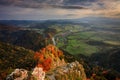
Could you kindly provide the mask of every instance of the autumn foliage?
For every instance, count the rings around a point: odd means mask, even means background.
[[[53,58],[53,57],[58,58],[62,56],[63,56],[63,52],[53,45],[51,44],[49,44],[49,45],[37,52],[35,52],[34,59],[37,60],[37,67],[42,67],[44,71],[46,71],[50,70],[52,64]]]

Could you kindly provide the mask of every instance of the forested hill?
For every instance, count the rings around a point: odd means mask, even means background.
[[[7,43],[0,42],[0,80],[3,80],[6,76],[7,75],[14,69],[17,68],[22,68],[30,70],[35,66],[35,62],[33,58],[34,54],[34,51],[26,49],[22,47],[15,46],[10,44],[5,44]]]
[[[8,43],[19,46],[24,47],[28,49],[37,50],[43,47],[44,45],[44,39],[42,35],[32,30],[30,31],[31,30],[27,30],[24,28],[19,27],[4,25],[0,25],[0,41],[7,43]]]

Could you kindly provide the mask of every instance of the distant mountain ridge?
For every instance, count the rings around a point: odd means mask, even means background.
[[[120,19],[116,18],[112,18],[102,17],[85,17],[83,18],[69,19],[63,19],[49,20],[0,20],[0,24],[12,25],[22,27],[30,27],[27,25],[34,24],[39,24],[37,23],[45,24],[46,23],[50,24],[53,23],[51,24],[58,23],[64,23],[62,24],[67,23],[92,23],[93,24],[97,22],[97,23],[110,24],[119,24],[120,23]]]

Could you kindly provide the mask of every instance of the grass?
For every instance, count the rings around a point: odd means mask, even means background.
[[[96,41],[101,42],[105,42],[103,43],[110,44],[112,47],[112,45],[115,46],[120,46],[120,38],[118,34],[119,33],[109,32],[111,31],[106,31],[102,30],[104,31],[101,31],[97,30],[99,31],[94,31],[88,30],[84,27],[79,27],[79,29],[78,27],[78,24],[76,28],[71,31],[73,31],[72,34],[71,34],[67,36],[64,37],[67,39],[67,42],[64,43],[64,40],[60,41],[59,42],[57,46],[62,48],[70,53],[74,55],[79,54],[83,54],[88,56],[94,53],[99,52],[101,48],[108,47],[110,46],[107,46],[104,44],[99,45],[98,43],[98,46],[96,42],[96,45],[91,45],[86,42],[92,41],[95,42],[93,41],[97,42]],[[70,30],[73,28],[66,27],[66,30]],[[77,27],[78,29],[78,31],[76,31]]]
[[[91,54],[96,52],[97,51],[97,47],[86,44],[84,41],[80,40],[79,41],[77,40],[68,40],[68,44],[65,49],[67,51],[74,55],[79,54],[83,54],[89,56]]]
[[[89,37],[94,35],[94,32],[78,32],[76,33],[75,33],[72,35],[67,36],[67,43],[68,44],[64,45],[63,41],[58,43],[57,46],[60,47],[61,47],[65,50],[74,55],[78,54],[82,54],[87,56],[92,55],[90,54],[97,52],[95,51],[99,51],[98,50],[96,46],[92,46],[86,43],[86,40],[90,38]]]

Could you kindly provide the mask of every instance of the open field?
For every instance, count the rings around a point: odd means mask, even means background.
[[[63,33],[64,33],[67,31],[65,30],[70,31],[67,35],[67,32],[66,34],[61,36],[62,35],[57,35],[58,40],[57,42],[57,46],[60,47],[65,50],[74,55],[79,54],[81,54],[89,56],[94,53],[100,52],[101,50],[105,50],[113,48],[118,47],[120,46],[120,37],[119,35],[120,33],[111,27],[111,26],[106,28],[105,30],[103,29],[104,30],[99,29],[100,27],[95,26],[94,25],[94,29],[92,29],[93,27],[85,27],[81,25],[78,26],[81,27],[76,29],[76,27],[74,27],[74,24],[72,29],[67,26],[67,29],[63,29],[62,32]],[[66,27],[65,25],[64,27]],[[112,29],[114,30],[111,30]]]

